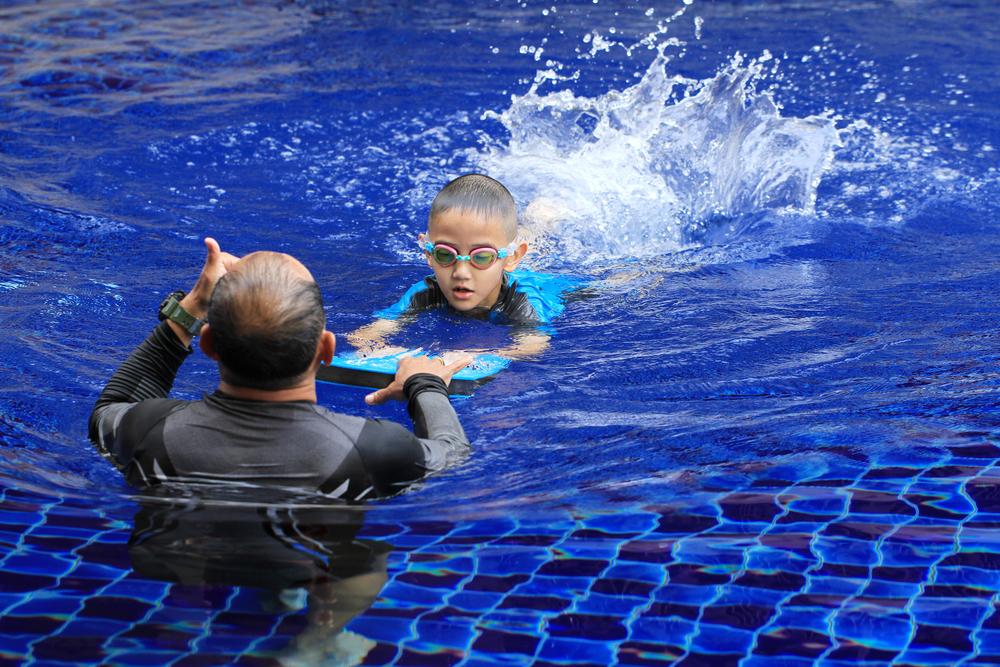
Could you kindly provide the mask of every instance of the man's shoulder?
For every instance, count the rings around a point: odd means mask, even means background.
[[[130,424],[137,427],[144,425],[151,426],[176,412],[192,405],[198,401],[165,398],[152,398],[139,401],[131,405],[123,418],[123,424]]]
[[[349,425],[351,431],[356,433],[360,431],[366,423],[373,420],[365,417],[335,411],[318,404],[311,404],[310,408],[314,413],[323,418],[324,421],[342,428]]]

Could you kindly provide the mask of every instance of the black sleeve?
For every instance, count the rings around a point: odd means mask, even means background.
[[[367,471],[379,495],[392,495],[407,485],[464,457],[469,450],[469,443],[450,403],[446,386],[440,378],[429,374],[420,374],[412,377],[405,383],[404,392],[408,398],[408,406],[416,435],[393,421],[368,420],[359,435],[357,447]]]
[[[115,442],[119,427],[125,414],[137,403],[147,399],[167,397],[182,363],[191,352],[191,348],[183,345],[165,322],[157,326],[146,339],[132,353],[113,375],[101,393],[89,418],[89,437],[102,453],[109,454],[111,445]]]
[[[423,448],[418,438],[405,428],[395,422],[373,419],[367,420],[359,435],[356,447],[361,456],[362,462],[375,490],[379,496],[393,495],[430,472],[426,465]]]

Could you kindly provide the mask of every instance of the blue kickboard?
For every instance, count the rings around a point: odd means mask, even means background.
[[[389,385],[394,378],[399,359],[417,353],[417,351],[405,351],[396,354],[373,357],[362,357],[352,352],[335,356],[329,365],[321,366],[317,375],[317,380],[324,382],[375,388],[381,388]],[[510,364],[510,360],[504,357],[490,354],[482,354],[476,356],[470,364],[454,375],[449,385],[450,394],[469,395],[480,385],[488,381]]]

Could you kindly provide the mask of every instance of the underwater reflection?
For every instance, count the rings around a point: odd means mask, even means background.
[[[306,610],[306,627],[278,654],[269,656],[283,665],[354,664],[362,659],[377,643],[343,628],[356,616],[372,606],[387,580],[387,557],[392,548],[388,543],[357,538],[366,513],[359,507],[341,505],[327,506],[292,504],[234,503],[226,499],[198,497],[169,497],[161,490],[152,490],[140,497],[128,548],[133,570],[146,577],[181,584],[187,587],[226,586],[250,587],[259,590],[262,609],[279,614]]]

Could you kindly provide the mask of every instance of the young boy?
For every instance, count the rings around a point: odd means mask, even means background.
[[[376,313],[378,320],[348,335],[348,339],[363,357],[399,352],[402,348],[386,348],[384,339],[400,329],[400,317],[417,311],[434,308],[446,308],[461,315],[517,325],[543,325],[562,312],[563,306],[556,285],[561,282],[557,276],[548,276],[515,270],[528,250],[528,243],[517,240],[517,209],[513,197],[501,183],[485,175],[467,174],[452,180],[437,194],[431,205],[427,234],[419,234],[418,241],[434,273],[412,286],[397,303]],[[514,333],[514,344],[493,353],[509,357],[520,357],[538,354],[547,347],[549,336],[537,329],[527,332],[522,330]]]

